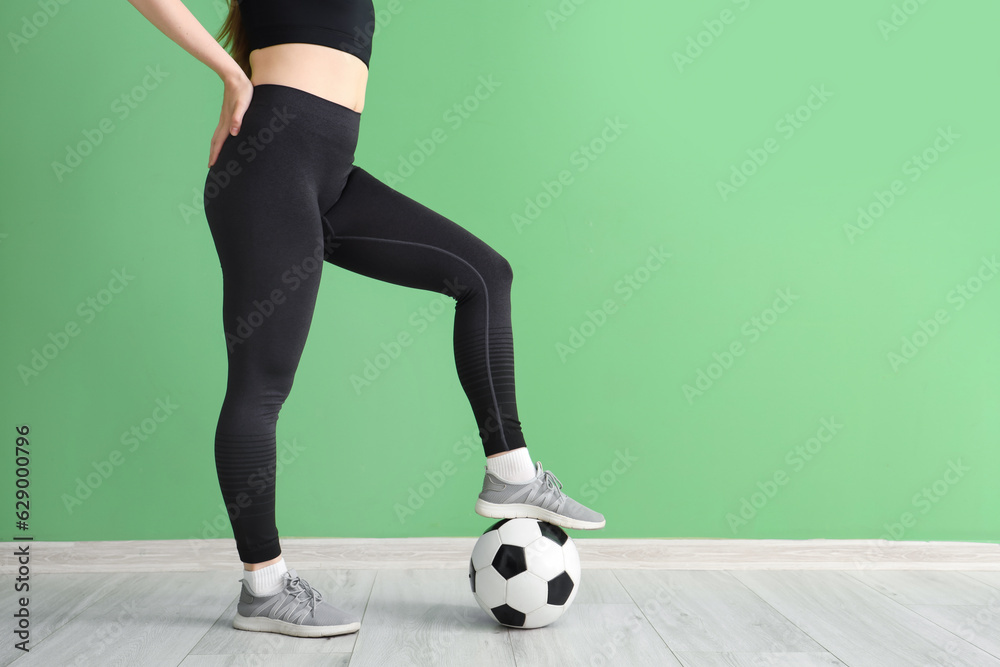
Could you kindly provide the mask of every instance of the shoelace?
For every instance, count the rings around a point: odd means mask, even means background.
[[[307,595],[310,603],[310,610],[314,614],[316,605],[322,601],[322,594],[307,583],[297,576],[289,580],[287,587],[294,595],[294,599],[299,600],[299,595],[303,593]]]
[[[556,506],[557,510],[565,502],[566,496],[561,490],[562,484],[558,479],[551,471],[545,470],[543,474],[543,483],[547,488],[546,495],[555,493]]]

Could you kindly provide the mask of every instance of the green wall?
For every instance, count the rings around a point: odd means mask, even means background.
[[[866,538],[1000,542],[1000,315],[997,84],[999,6],[994,2],[661,2],[382,0],[356,163],[469,229],[505,255],[514,267],[513,305],[519,410],[530,452],[563,481],[567,493],[607,514],[607,529],[573,537]],[[128,3],[63,3],[50,18],[33,2],[18,0],[0,7],[9,50],[4,54],[2,272],[3,495],[13,510],[16,426],[30,426],[30,525],[25,533],[43,541],[230,537],[214,467],[213,435],[225,388],[226,356],[221,326],[221,270],[199,202],[223,88],[215,74],[160,33]],[[400,288],[326,265],[310,337],[279,423],[278,528],[285,537],[473,536],[491,523],[473,512],[484,463],[472,413],[455,373],[451,335],[455,302],[437,293]],[[371,383],[356,390],[353,379],[404,331],[413,341]],[[192,0],[186,4],[212,33],[221,24],[220,3]],[[64,171],[68,148],[90,143],[91,151]],[[37,350],[46,367],[25,375]]]

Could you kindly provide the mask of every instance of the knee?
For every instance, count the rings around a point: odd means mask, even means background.
[[[488,273],[490,277],[490,281],[498,285],[510,286],[512,282],[513,276],[512,266],[504,256],[496,252],[493,252],[490,260]]]
[[[248,364],[241,364],[239,368],[231,367],[228,384],[228,394],[233,396],[242,404],[257,412],[278,412],[291,391],[298,360],[287,355],[280,359],[275,355],[266,355],[254,362],[252,366]]]
[[[479,254],[475,259],[467,258],[460,269],[453,277],[446,281],[447,288],[445,292],[461,303],[485,292],[491,294],[510,290],[513,276],[511,265],[503,256],[490,248]]]

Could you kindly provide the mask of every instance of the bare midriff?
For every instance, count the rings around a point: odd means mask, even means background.
[[[250,54],[251,80],[253,85],[265,83],[280,84],[300,89],[341,105],[360,113],[363,109],[368,75],[368,69],[361,59],[344,51],[321,45],[301,43],[284,43],[253,50]]]

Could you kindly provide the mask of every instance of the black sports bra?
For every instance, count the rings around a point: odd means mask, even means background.
[[[248,38],[250,50],[283,43],[309,43],[327,46],[358,56],[368,67],[371,53],[372,35],[375,28],[373,0],[239,0],[241,22]]]

